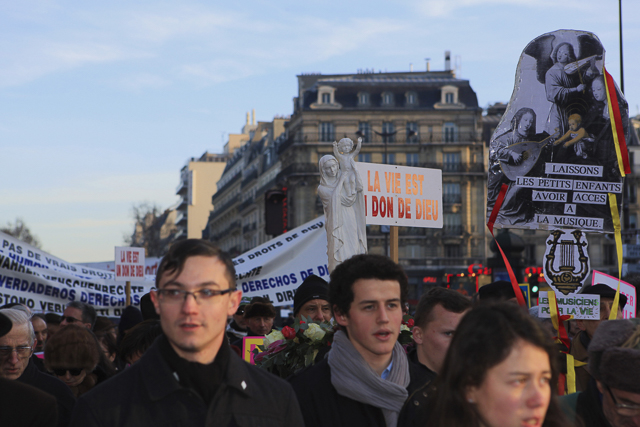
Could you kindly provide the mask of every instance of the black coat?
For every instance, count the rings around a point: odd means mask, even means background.
[[[386,423],[381,409],[340,395],[331,383],[331,373],[327,358],[313,366],[303,371],[290,379],[297,396],[303,414],[306,427],[324,427],[328,426],[337,427],[385,427]],[[424,426],[426,422],[426,410],[427,396],[426,391],[430,381],[417,367],[410,363],[410,383],[407,388],[409,396],[399,415],[398,427],[413,426]]]
[[[248,364],[232,353],[222,382],[208,407],[197,393],[180,385],[160,352],[159,341],[157,340],[138,362],[80,397],[73,414],[71,425],[80,427],[103,426],[134,426],[138,427],[187,426],[273,426],[292,427],[303,426],[302,416],[294,393],[289,384],[267,372]]]
[[[60,380],[50,375],[41,372],[35,365],[31,359],[24,372],[16,381],[32,386],[54,396],[57,402],[58,421],[58,426],[65,427],[69,425],[72,411],[76,402],[76,399],[70,388]]]
[[[54,397],[49,394],[28,385],[15,381],[0,378],[0,425],[4,426],[19,427],[55,427],[58,423],[58,415],[56,401]]]

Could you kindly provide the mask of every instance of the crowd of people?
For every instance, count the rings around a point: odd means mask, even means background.
[[[268,335],[274,327],[277,311],[266,297],[243,298],[236,288],[234,264],[228,255],[206,241],[191,239],[174,244],[159,265],[154,289],[142,299],[140,309],[128,306],[117,324],[110,319],[98,317],[90,305],[71,301],[62,314],[33,314],[22,305],[0,307],[0,426],[369,426],[506,427],[527,426],[640,426],[640,321],[622,319],[621,310],[628,301],[621,295],[617,320],[608,320],[615,292],[604,285],[589,286],[584,292],[601,296],[601,320],[577,321],[570,352],[576,365],[576,393],[558,396],[570,372],[546,319],[539,319],[518,305],[510,282],[497,282],[483,286],[473,299],[447,288],[433,287],[422,295],[413,314],[413,344],[405,347],[397,341],[407,312],[408,278],[400,266],[384,256],[359,254],[337,265],[328,283],[316,276],[307,277],[295,293],[292,316],[284,322],[330,322],[335,325],[332,344],[316,356],[313,365],[282,379],[241,359],[243,337]]]

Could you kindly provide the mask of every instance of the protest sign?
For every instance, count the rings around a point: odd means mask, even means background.
[[[119,317],[125,306],[125,285],[116,281],[113,272],[67,262],[48,253],[18,240],[0,231],[0,305],[8,303],[22,303],[35,312],[49,312],[62,313],[67,304],[72,301],[80,301],[93,305],[100,316]],[[142,278],[132,281],[131,293],[133,305],[139,305],[140,297],[149,292],[153,284],[153,280]]]
[[[142,278],[144,277],[145,263],[145,249],[138,247],[115,247],[115,263],[116,281],[129,281]]]
[[[366,223],[371,224],[416,227],[443,228],[442,191],[442,171],[438,169],[432,169],[358,162],[356,166],[364,187]]]
[[[636,287],[624,281],[620,281],[620,293],[627,297],[627,303],[622,312],[624,319],[634,318],[636,317],[637,291]],[[595,270],[594,269],[592,277],[592,284],[605,284],[615,290],[617,290],[618,284],[618,278],[606,274]]]
[[[560,294],[556,296],[558,307],[559,315],[573,315],[575,319],[596,320],[600,320],[600,295],[586,295],[576,294],[565,296]],[[548,292],[542,291],[539,294],[539,317],[544,318],[550,318],[551,314],[549,304]]]
[[[242,290],[244,296],[249,297],[259,296],[269,298],[275,306],[292,305],[295,291],[305,278],[312,274],[316,275],[328,281],[329,277],[327,251],[327,244],[324,215],[269,241],[233,259],[236,271],[236,280],[238,289]]]
[[[263,346],[264,337],[260,336],[247,336],[243,338],[242,351],[243,356],[243,360],[255,366],[254,355],[253,351],[258,345]]]
[[[628,163],[624,139],[628,137],[628,109],[622,93],[617,89],[604,69],[605,50],[598,38],[588,31],[560,30],[539,36],[527,45],[522,54],[517,67],[514,91],[505,113],[490,140],[487,215],[488,220],[504,183],[509,187],[495,222],[497,226],[534,229],[573,228],[603,232],[613,232],[614,228],[607,192],[617,195],[618,211],[621,205],[623,165]],[[618,129],[613,124],[615,116],[624,125]]]

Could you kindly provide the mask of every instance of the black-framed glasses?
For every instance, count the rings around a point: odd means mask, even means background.
[[[29,357],[32,349],[32,347],[28,346],[20,346],[16,347],[4,346],[0,346],[0,355],[4,357],[10,356],[14,352],[12,351],[16,351],[17,355],[22,358]]]
[[[70,316],[62,316],[60,319],[61,322],[66,320],[67,323],[72,324],[76,322],[82,322],[81,320],[74,318]]]
[[[626,416],[631,417],[636,415],[640,413],[640,405],[631,405],[623,403],[619,403],[608,385],[604,385],[606,389],[612,398],[613,402],[617,409],[618,414],[622,416]]]
[[[169,303],[181,303],[185,302],[188,295],[192,295],[197,303],[208,302],[217,296],[226,294],[235,291],[235,289],[216,290],[205,288],[197,291],[191,292],[180,289],[163,289],[157,290],[157,292],[163,300]]]
[[[83,370],[83,368],[55,368],[57,369],[53,369],[53,373],[57,376],[65,376],[68,371],[72,376],[77,376],[81,374]]]

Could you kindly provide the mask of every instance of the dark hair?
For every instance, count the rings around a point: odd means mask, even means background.
[[[480,386],[484,381],[488,371],[506,359],[516,344],[523,340],[548,353],[552,374],[552,378],[550,383],[551,399],[543,427],[568,426],[555,398],[558,379],[557,352],[549,335],[521,307],[509,302],[500,302],[492,304],[488,303],[479,305],[466,314],[460,322],[451,343],[442,369],[435,381],[434,399],[431,403],[431,414],[429,426],[476,427],[481,425],[480,417],[474,405],[468,402],[466,394],[469,386]]]
[[[117,343],[116,339],[112,333],[106,332],[102,332],[96,335],[96,337],[100,343],[104,345],[109,356],[115,355],[117,358],[118,352]]]
[[[157,337],[163,334],[159,319],[149,319],[138,324],[129,330],[124,336],[120,344],[119,351],[119,356],[123,361],[128,363],[134,355],[139,354],[141,355],[145,353]]]
[[[98,342],[94,334],[89,330],[83,326],[72,324],[61,329],[48,340],[45,346],[45,366],[48,370],[65,367],[86,369],[88,373],[92,372],[97,366],[100,359],[101,350]]]
[[[453,290],[441,287],[433,287],[421,296],[416,309],[414,319],[415,325],[423,329],[427,324],[433,320],[432,312],[439,303],[447,311],[455,313],[461,313],[472,307],[472,303],[470,299]]]
[[[82,323],[89,323],[92,329],[96,321],[97,315],[96,311],[93,306],[79,301],[71,301],[67,306],[67,308],[75,308],[81,310],[82,314]]]
[[[155,282],[156,288],[159,288],[160,280],[165,273],[175,273],[176,277],[182,272],[185,263],[188,258],[195,256],[216,257],[226,266],[226,274],[230,289],[236,289],[235,269],[233,262],[229,255],[208,241],[199,239],[186,239],[173,244],[167,253],[163,258],[157,270]]]
[[[354,299],[353,285],[357,280],[362,279],[396,280],[400,285],[401,301],[403,306],[407,299],[408,289],[408,280],[406,274],[400,266],[387,257],[379,255],[367,254],[363,254],[354,256],[338,265],[330,275],[329,292],[329,298],[332,308],[339,310],[342,314],[348,315],[350,306]]]
[[[573,45],[567,42],[563,42],[557,46],[553,49],[553,54],[552,59],[554,63],[557,62],[558,51],[559,51],[561,47],[566,46],[568,47],[570,55],[570,61],[572,62],[576,60],[576,57]]]

